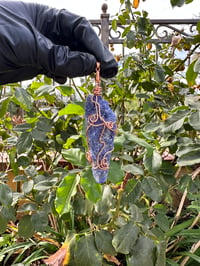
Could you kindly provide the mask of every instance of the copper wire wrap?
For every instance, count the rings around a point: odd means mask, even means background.
[[[100,85],[100,64],[101,63],[97,62],[96,67],[96,73],[95,82],[95,86],[93,90],[93,94],[96,96],[100,96],[102,93],[102,89]]]
[[[95,169],[108,170],[109,166],[109,163],[106,156],[114,150],[112,149],[105,152],[106,145],[107,145],[103,138],[105,133],[106,128],[111,131],[116,132],[116,122],[110,121],[105,121],[101,114],[101,106],[98,101],[99,95],[100,97],[102,93],[102,89],[100,85],[100,63],[97,63],[96,71],[95,86],[93,90],[93,94],[94,94],[90,99],[93,104],[94,104],[95,108],[95,113],[88,116],[87,121],[86,135],[88,144],[89,150],[86,154],[86,157],[89,163],[91,163],[94,170]],[[89,141],[88,132],[90,128],[96,128],[98,127],[102,127],[99,138],[96,139],[97,143],[101,143],[101,148],[98,153],[94,161],[94,157],[92,160],[91,152],[91,148],[89,144]]]

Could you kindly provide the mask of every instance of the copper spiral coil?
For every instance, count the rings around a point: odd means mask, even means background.
[[[86,157],[89,163],[91,163],[94,170],[95,169],[108,170],[109,166],[109,163],[106,157],[107,155],[113,151],[113,149],[112,149],[108,151],[104,154],[105,146],[106,148],[106,143],[103,139],[103,138],[106,128],[111,131],[115,132],[116,130],[116,122],[110,121],[105,121],[101,114],[101,107],[98,101],[99,95],[100,97],[102,93],[102,89],[99,84],[100,84],[100,63],[97,63],[96,72],[95,86],[93,90],[93,96],[90,96],[90,101],[94,104],[95,108],[95,113],[88,116],[87,123],[86,134],[89,150],[86,154]],[[88,132],[91,127],[99,127],[101,126],[102,127],[99,138],[97,139],[97,143],[101,143],[101,147],[95,159],[95,161],[92,160],[92,157],[90,151],[91,150],[89,145],[88,138]],[[95,123],[98,121],[97,125]]]

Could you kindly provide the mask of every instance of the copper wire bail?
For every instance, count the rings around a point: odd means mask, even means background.
[[[100,96],[102,93],[102,89],[100,85],[100,64],[101,63],[97,62],[96,67],[96,73],[95,82],[95,86],[93,90],[93,94],[96,96]]]

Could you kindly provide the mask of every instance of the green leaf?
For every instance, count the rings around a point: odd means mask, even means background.
[[[22,265],[20,264],[16,264],[12,266],[22,266],[28,265],[32,265],[36,264],[31,262],[40,261],[42,259],[47,258],[46,254],[45,256],[42,249],[39,249],[34,251],[27,257],[25,257],[27,258],[23,260],[23,264]]]
[[[115,136],[114,141],[114,151],[116,151],[120,150],[123,146],[126,140],[124,133],[123,135],[119,136]]]
[[[179,224],[174,226],[173,228],[169,229],[170,230],[166,232],[165,235],[168,237],[174,236],[179,232],[188,227],[193,223],[194,219],[189,219],[191,220],[188,220]]]
[[[193,86],[194,84],[195,86],[197,75],[198,77],[198,72],[197,74],[194,70],[194,66],[196,62],[196,60],[192,62],[189,66],[186,72],[186,79],[189,87]]]
[[[57,189],[56,193],[55,204],[56,211],[57,211],[59,215],[62,215],[70,211],[71,203],[71,198],[75,195],[76,191],[76,187],[78,184],[80,179],[78,175],[67,175],[69,176],[65,176],[65,177],[62,181]]]
[[[84,108],[83,109],[80,105],[74,104],[69,104],[64,108],[62,109],[58,112],[59,116],[68,115],[83,115],[85,113]]]
[[[54,184],[54,181],[42,180],[44,181],[41,181],[36,184],[35,183],[34,189],[38,191],[45,191],[51,189]]]
[[[31,221],[31,217],[30,215],[26,215],[22,217],[19,221],[18,230],[19,236],[24,237],[26,239],[32,237],[34,232],[34,228]]]
[[[156,65],[154,69],[154,77],[157,82],[160,83],[164,82],[165,78],[165,72],[161,65]]]
[[[47,118],[43,117],[41,117],[37,123],[36,126],[37,130],[43,131],[45,132],[49,132],[53,129],[52,128],[51,120]]]
[[[25,203],[19,207],[17,211],[20,212],[32,212],[37,210],[37,205],[35,203],[31,202],[26,202],[28,203]]]
[[[199,73],[200,73],[200,57],[195,61],[194,68],[194,72]]]
[[[185,4],[188,4],[193,2],[193,0],[185,0]]]
[[[127,184],[125,188],[125,190],[127,194],[127,202],[130,203],[135,203],[140,197],[143,191],[142,190],[141,182],[139,181],[137,181],[133,179],[131,179]]]
[[[195,150],[194,150],[182,155],[182,156],[179,157],[177,161],[177,165],[181,166],[192,165],[200,163],[200,148]]]
[[[198,22],[197,25],[197,29],[200,34],[200,22]],[[192,1],[194,0],[190,0]]]
[[[198,111],[193,112],[189,117],[188,121],[189,123],[195,130],[200,131],[200,110],[196,110]]]
[[[159,202],[162,198],[162,190],[160,185],[156,179],[152,177],[147,177],[145,178],[144,178],[142,182],[142,186],[144,190],[145,194],[153,200]]]
[[[170,0],[172,7],[179,6],[177,7],[181,7],[183,4],[184,6],[185,0]]]
[[[10,101],[10,98],[8,97],[4,97],[6,98],[0,99],[0,119],[1,117],[2,119],[8,110],[6,109],[8,109],[8,105]]]
[[[30,111],[32,107],[32,101],[31,97],[27,92],[25,89],[21,88],[19,88],[19,87],[15,89],[15,94],[17,105],[18,103],[20,107],[26,111]]]
[[[164,140],[160,143],[161,147],[168,147],[172,146],[177,143],[177,139],[176,136],[171,136],[171,135],[165,140]]]
[[[180,157],[187,154],[188,153],[192,152],[196,150],[198,151],[200,147],[199,144],[191,143],[187,143],[183,145],[181,145],[179,146],[176,152],[176,154],[179,158]]]
[[[63,149],[62,152],[62,154],[65,160],[67,160],[67,162],[69,162],[76,166],[82,166],[82,167],[86,166],[87,162],[86,158],[85,153],[84,153],[78,148],[72,148],[67,150]]]
[[[144,35],[148,35],[148,31],[150,28],[149,20],[145,17],[143,17],[139,16],[138,18],[137,16],[137,29],[138,33]]]
[[[162,213],[157,213],[155,217],[155,220],[158,226],[165,232],[167,232],[169,229],[170,225],[168,217]]]
[[[45,212],[43,211],[39,211],[35,213],[31,216],[31,221],[35,229],[35,231],[39,232],[43,232],[46,228],[48,225],[48,214]]]
[[[97,250],[94,239],[94,236],[90,235],[86,235],[79,240],[76,247],[74,259],[75,261],[75,265],[88,266],[102,266],[102,257],[101,253]]]
[[[126,44],[129,49],[133,48],[135,44],[136,41],[136,37],[135,32],[131,31],[129,31],[126,36]]]
[[[101,198],[102,194],[102,189],[101,185],[96,182],[92,174],[92,173],[91,169],[87,169],[82,172],[81,173],[81,185],[83,188],[85,192],[87,199],[88,199],[92,202],[95,203]]]
[[[162,128],[162,131],[166,133],[168,132],[172,132],[173,133],[178,130],[182,127],[185,120],[189,111],[187,110],[178,110],[178,111],[174,113],[168,118],[165,121]]]
[[[134,161],[132,156],[128,154],[122,154],[120,157],[120,159],[133,163]]]
[[[108,231],[105,230],[95,231],[95,243],[97,248],[101,253],[106,254],[112,255],[115,256],[117,255],[117,253],[114,248],[112,244],[112,240],[113,238],[112,234]]]
[[[130,204],[130,205],[129,209],[128,209],[130,213],[130,217],[134,222],[141,223],[144,219],[142,213],[142,208],[141,210],[138,206],[134,204]]]
[[[6,218],[2,216],[0,212],[0,234],[4,233],[6,230],[8,221],[6,220],[8,219],[4,219]]]
[[[126,25],[126,16],[125,18],[124,14],[120,15],[118,17],[120,23],[124,25]]]
[[[121,168],[121,163],[118,162],[110,161],[110,167],[108,175],[108,180],[114,184],[118,183],[118,182],[122,181],[123,177],[124,177],[124,173]]]
[[[41,86],[33,92],[35,93],[37,97],[40,97],[46,95],[50,95],[54,90],[54,86],[50,85],[43,85]]]
[[[4,217],[7,221],[11,221],[11,220],[15,222],[16,218],[16,211],[14,207],[12,206],[8,206],[10,207],[1,207],[1,212],[0,212],[3,218]]]
[[[25,174],[28,176],[33,177],[37,175],[37,173],[36,166],[34,165],[30,165],[26,168],[25,169]]]
[[[18,175],[18,166],[16,162],[16,148],[15,146],[9,149],[9,158],[12,169],[14,174],[17,175]]]
[[[117,29],[117,21],[118,20],[114,19],[113,18],[112,22],[111,26],[112,24],[112,28],[115,32]]]
[[[134,175],[144,175],[144,172],[141,166],[133,163],[134,164],[128,164],[123,166],[122,169],[123,170],[126,172],[131,173]]]
[[[112,242],[112,244],[117,252],[124,254],[129,254],[130,252],[133,248],[137,239],[138,239],[139,229],[139,228],[131,223],[128,223],[123,226],[118,230],[115,231],[114,236]]]
[[[126,27],[125,27],[123,32],[122,33],[121,37],[124,38],[125,38],[128,33],[129,31],[130,33],[131,25],[130,25]],[[116,27],[116,29],[117,29],[117,28]]]
[[[44,82],[34,81],[32,81],[31,86],[30,86],[32,90],[36,90],[40,87],[45,84]]]
[[[87,215],[88,207],[92,205],[88,200],[80,196],[81,197],[75,196],[73,202],[73,208],[75,215],[80,216],[82,216]]]
[[[35,127],[32,131],[32,138],[38,141],[45,142],[46,142],[47,136],[47,132],[39,130],[36,128]]]
[[[72,144],[81,137],[79,136],[81,135],[73,135],[69,137],[66,142],[63,146],[63,148],[67,150],[67,149],[71,148]]]
[[[179,254],[186,256],[188,256],[199,263],[200,263],[200,256],[194,254],[189,252],[182,252]]]
[[[144,236],[140,236],[140,237],[134,246],[133,250],[132,251],[131,256],[127,256],[127,266],[139,266],[144,265],[153,266],[155,265],[154,260],[154,252],[155,246],[152,240],[151,239]],[[165,266],[163,265],[158,265],[161,266]]]
[[[194,237],[200,239],[200,229],[185,229],[187,230],[183,230],[178,233],[177,234],[177,235]]]
[[[196,209],[199,213],[200,211],[200,206],[196,205],[192,205],[194,204],[190,205],[186,208],[191,209]]]
[[[17,151],[19,155],[20,154],[30,151],[32,147],[32,134],[29,132],[23,132],[19,138],[16,146],[17,147]]]
[[[112,191],[111,187],[108,185],[104,185],[103,188],[103,193],[101,198],[95,205],[95,210],[99,216],[103,215],[105,218],[105,215],[106,213],[107,217],[111,217],[112,215],[110,213],[110,208],[112,208],[114,204],[113,192]]]
[[[28,194],[32,191],[34,183],[33,180],[29,180],[29,181],[23,183],[22,186],[22,191],[24,194]]]
[[[155,89],[155,82],[145,81],[141,83],[142,88],[146,91],[144,92],[154,91]],[[146,93],[138,93],[136,94],[137,98],[145,99],[149,99],[149,95]]]
[[[158,242],[156,246],[157,248],[157,255],[156,262],[155,266],[166,266],[166,241],[164,240],[159,242]]]
[[[32,125],[28,123],[24,123],[22,124],[17,124],[14,128],[15,132],[16,131],[22,132],[27,131],[31,129],[32,129]]]
[[[144,165],[146,169],[148,169],[149,172],[153,173],[157,173],[160,169],[162,165],[162,158],[160,154],[155,150],[150,150],[146,152],[144,156]]]
[[[36,177],[35,175],[33,179],[35,184],[37,184],[41,182],[45,181],[49,182],[49,179],[47,176],[41,174],[37,174]],[[51,180],[50,181],[52,181],[52,177]]]
[[[149,150],[153,150],[153,146],[152,146],[143,139],[136,136],[132,134],[128,134],[126,135],[128,140],[131,141],[132,141],[138,144],[139,145],[144,147]]]
[[[13,194],[11,189],[7,184],[1,183],[0,184],[0,201],[3,206],[8,206],[12,204],[13,198]]]
[[[30,165],[31,159],[31,158],[23,155],[17,158],[17,162],[18,166],[26,167]]]
[[[2,257],[2,255],[9,253],[11,254],[15,252],[15,251],[24,250],[22,249],[27,249],[34,245],[32,242],[28,241],[29,242],[15,243],[17,244],[13,243],[14,244],[7,246],[9,247],[4,247],[3,250],[0,251],[0,257]],[[22,265],[24,266],[24,264]],[[20,266],[22,266],[21,264]]]
[[[63,96],[72,96],[70,95],[74,94],[74,89],[70,86],[62,85],[64,86],[60,86],[56,88],[59,89],[59,90]]]

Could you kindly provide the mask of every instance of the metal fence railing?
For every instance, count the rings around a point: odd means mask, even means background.
[[[153,26],[153,33],[151,37],[152,43],[171,43],[172,37],[174,33],[178,33],[183,37],[190,39],[194,37],[197,32],[197,24],[200,20],[200,17],[195,19],[154,19],[150,20]],[[96,28],[101,39],[105,45],[114,44],[123,44],[124,40],[121,35],[125,26],[118,23],[117,31],[113,31],[111,25],[113,20],[110,20],[110,16],[107,12],[108,7],[107,4],[102,4],[102,13],[99,19],[94,19],[90,20],[91,24]],[[129,23],[127,20],[127,25]]]

